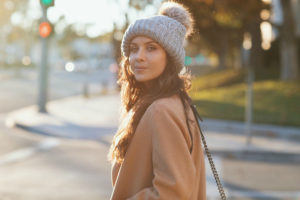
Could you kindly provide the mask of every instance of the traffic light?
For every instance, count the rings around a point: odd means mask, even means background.
[[[49,37],[53,31],[52,29],[53,29],[47,18],[47,12],[49,7],[54,6],[54,0],[40,0],[40,3],[42,11],[42,15],[41,20],[39,26],[39,33],[41,37],[42,51],[41,56],[41,60],[39,76],[39,89],[38,100],[39,112],[45,113],[47,112],[46,107],[47,100],[48,96],[47,94],[48,88],[48,72],[47,74],[48,68],[48,61],[47,61],[49,56],[48,53],[48,49]]]
[[[43,17],[41,19],[41,23],[39,25],[39,35],[43,38],[48,38],[51,34],[53,31],[52,25],[49,22],[47,18],[47,11],[49,7],[54,6],[54,0],[40,0],[40,2],[42,9],[43,13]]]
[[[54,6],[54,0],[40,0],[41,5],[47,8],[48,7]]]
[[[52,31],[52,27],[50,23],[48,22],[42,22],[41,24],[40,22],[39,29],[39,33],[41,37],[46,38],[49,36],[50,36],[50,35]]]

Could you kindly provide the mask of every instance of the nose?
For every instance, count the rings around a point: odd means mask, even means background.
[[[143,61],[145,60],[145,52],[143,48],[139,48],[139,49],[136,55],[136,61],[140,61],[138,62]]]

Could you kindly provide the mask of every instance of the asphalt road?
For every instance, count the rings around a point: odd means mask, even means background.
[[[2,72],[0,90],[0,199],[7,200],[54,200],[108,199],[111,192],[110,171],[110,166],[106,158],[108,146],[99,142],[86,140],[61,138],[54,138],[32,133],[19,129],[11,129],[6,127],[4,123],[7,112],[26,106],[34,104],[37,98],[37,74],[33,70],[15,77],[9,74],[5,77]],[[234,155],[214,152],[214,160],[222,180],[231,199],[278,199],[291,200],[300,198],[300,162],[287,159],[287,155],[276,155],[271,160],[269,156],[257,155],[238,157]],[[73,75],[58,71],[51,75],[51,99],[56,99],[82,93],[82,83],[87,79],[93,86],[93,93],[101,90],[101,81],[97,79],[102,75],[96,73],[91,76]],[[218,197],[217,190],[206,159],[208,187],[208,195]],[[221,137],[212,133],[207,132],[209,145],[213,138]]]
[[[51,138],[27,132],[20,129],[9,129],[5,127],[2,120],[0,126],[0,199],[3,200],[61,200],[74,200],[87,199],[91,200],[108,199],[112,189],[110,178],[110,165],[106,159],[107,147],[97,142],[90,141],[74,140]]]
[[[110,169],[110,165],[106,159],[107,151],[107,146],[95,141],[63,139],[53,138],[28,132],[21,129],[13,128],[8,128],[4,125],[7,113],[14,110],[35,104],[37,101],[37,83],[38,71],[29,69],[18,72],[0,70],[0,160],[0,200],[44,200],[57,199],[68,200],[87,199],[91,200],[108,199],[111,192]],[[90,94],[98,93],[103,90],[103,83],[108,85],[108,87],[115,87],[111,82],[113,78],[111,73],[101,71],[97,71],[91,74],[86,74],[70,73],[62,71],[51,71],[49,78],[49,100],[59,99],[75,95],[82,94],[84,81],[89,83]]]
[[[60,70],[53,70],[49,72],[48,96],[48,100],[60,99],[68,96],[83,94],[84,83],[88,83],[88,89],[90,94],[96,94],[102,92],[106,84],[107,89],[112,89],[116,87],[114,74],[107,70],[101,69],[90,73],[68,72]],[[13,70],[6,70],[0,69],[0,113],[6,113],[16,109],[35,104],[38,102],[38,70],[34,69],[23,69],[17,72]]]

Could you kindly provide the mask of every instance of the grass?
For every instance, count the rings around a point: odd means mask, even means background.
[[[193,80],[193,89],[194,91],[198,91],[204,89],[208,89],[213,88],[230,85],[241,82],[245,79],[245,74],[246,74],[245,70],[241,69],[232,69],[230,70],[226,70],[220,71],[203,76],[195,77]]]
[[[245,104],[246,84],[241,80],[245,79],[245,74],[243,71],[231,70],[223,71],[223,77],[220,72],[201,77],[195,77],[193,80],[193,86],[190,94],[198,108],[199,113],[204,117],[243,121],[245,113]],[[260,80],[255,82],[253,86],[253,121],[256,123],[262,123],[282,125],[300,126],[300,81],[282,81],[272,79],[274,80]]]

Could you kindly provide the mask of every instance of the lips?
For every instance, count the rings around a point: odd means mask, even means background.
[[[146,69],[146,67],[142,66],[137,66],[134,68],[138,70],[142,69]]]
[[[146,67],[140,66],[136,67],[135,66],[135,71],[138,72],[140,72],[146,70]]]

